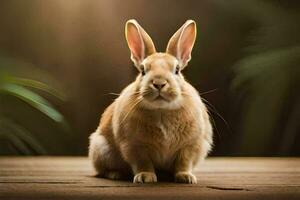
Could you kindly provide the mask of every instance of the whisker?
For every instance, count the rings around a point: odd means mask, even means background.
[[[131,94],[139,94],[141,92],[139,91],[135,91],[135,92]]]
[[[211,111],[207,109],[207,112],[210,117],[211,120],[213,124],[213,128],[215,128],[217,133],[218,137],[221,138],[221,135],[216,125],[215,119],[213,117],[211,112],[209,112]]]
[[[204,95],[207,94],[212,93],[218,90],[218,88],[214,88],[216,89],[207,90],[209,91],[199,93],[200,95]]]
[[[201,98],[206,104],[208,108],[216,114],[224,123],[228,129],[231,133],[233,132],[230,126],[226,120],[224,118],[217,110],[216,108],[205,99],[203,98]]]
[[[216,108],[205,99],[201,97],[201,98],[205,103],[206,104],[208,109],[207,111],[210,116],[210,117],[212,120],[213,126],[216,130],[219,136],[220,137],[221,137],[220,133],[216,125],[215,119],[214,119],[212,114],[211,112],[215,113],[224,123],[230,132],[232,132],[232,130],[230,126],[226,120],[224,118],[217,110]],[[182,92],[181,94],[185,95],[186,96],[193,97],[192,95],[188,94],[189,93]],[[214,91],[217,90],[216,88]]]
[[[121,126],[123,123],[132,112],[135,108],[142,100],[142,98],[138,98],[137,100],[136,98],[136,102],[134,102],[132,106],[131,106],[129,110],[123,118],[121,122],[120,123]]]
[[[121,94],[122,93],[118,93],[110,92],[111,93],[103,94],[103,96],[109,95],[120,96]],[[131,94],[133,95],[138,94],[141,92],[137,91],[133,93]]]
[[[108,94],[103,94],[103,96],[109,95],[120,96],[120,94],[118,93],[106,93]]]
[[[187,93],[183,92],[181,92],[181,94],[186,96],[189,97],[193,98],[193,96]]]
[[[141,92],[142,97],[143,96],[145,96],[151,93],[151,91],[147,89]]]

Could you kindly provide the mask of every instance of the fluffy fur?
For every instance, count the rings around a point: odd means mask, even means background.
[[[185,81],[181,71],[187,64],[190,59],[190,55],[196,36],[196,23],[189,19],[171,38],[165,53],[157,53],[150,37],[135,20],[129,20],[126,25],[126,37],[131,53],[131,57],[140,73],[134,82],[125,88],[117,99],[106,109],[101,118],[100,124],[96,131],[90,136],[89,156],[99,176],[114,179],[119,179],[132,173],[134,175],[133,182],[140,183],[157,182],[155,170],[167,170],[174,174],[175,181],[185,183],[196,183],[197,179],[192,173],[192,169],[198,162],[206,157],[211,148],[212,142],[212,128],[206,108],[197,92],[189,83]]]

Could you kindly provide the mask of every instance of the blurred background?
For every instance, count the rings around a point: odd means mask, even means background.
[[[87,155],[88,137],[97,127],[101,113],[117,97],[109,93],[118,93],[134,79],[137,73],[130,60],[130,55],[124,36],[124,26],[127,19],[136,18],[151,36],[159,51],[164,51],[170,36],[188,19],[194,19],[198,26],[198,34],[191,61],[184,72],[186,79],[194,85],[206,100],[213,120],[215,136],[215,146],[211,156],[300,156],[300,100],[299,96],[300,74],[300,1],[272,0],[249,0],[239,1],[211,0],[193,1],[151,0],[42,0],[2,0],[0,4],[0,155]]]

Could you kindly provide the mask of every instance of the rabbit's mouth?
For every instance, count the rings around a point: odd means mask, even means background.
[[[158,91],[160,92],[155,92],[153,95],[151,100],[153,101],[151,102],[162,102],[169,103],[176,99],[177,95],[173,95],[173,94],[167,91],[163,92],[165,91]]]
[[[156,104],[161,106],[164,107],[166,106],[169,107],[172,106],[170,105],[177,101],[178,99],[176,95],[172,96],[174,95],[167,93],[159,93],[151,100],[152,104]]]
[[[164,97],[160,94],[158,94],[157,97],[154,98],[154,101],[165,101],[169,102],[169,100]]]
[[[180,99],[181,99],[179,95],[176,93],[168,91],[159,91],[161,92],[155,91],[151,91],[153,92],[144,93],[143,98],[142,105],[150,109],[175,109],[179,108],[181,103]]]
[[[149,87],[146,88],[142,88],[141,91],[142,96],[144,101],[143,100],[145,106],[149,108],[161,108],[172,109],[176,107],[178,107],[180,98],[180,92],[171,87],[166,87],[160,90],[159,90]]]
[[[157,94],[149,98],[149,95],[148,98],[144,98],[143,105],[150,109],[166,109],[170,110],[179,108],[180,107],[180,103],[179,98],[173,98],[167,95],[165,95]]]

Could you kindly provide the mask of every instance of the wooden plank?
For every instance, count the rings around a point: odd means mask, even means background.
[[[83,157],[0,157],[0,199],[12,199],[16,200],[37,199],[155,199],[197,199],[201,198],[212,199],[300,199],[300,158],[209,158],[196,169],[195,173],[198,179],[198,184],[194,185],[180,184],[173,183],[171,178],[158,176],[161,182],[154,184],[134,184],[129,181],[115,181],[93,177],[94,173],[89,161]]]

